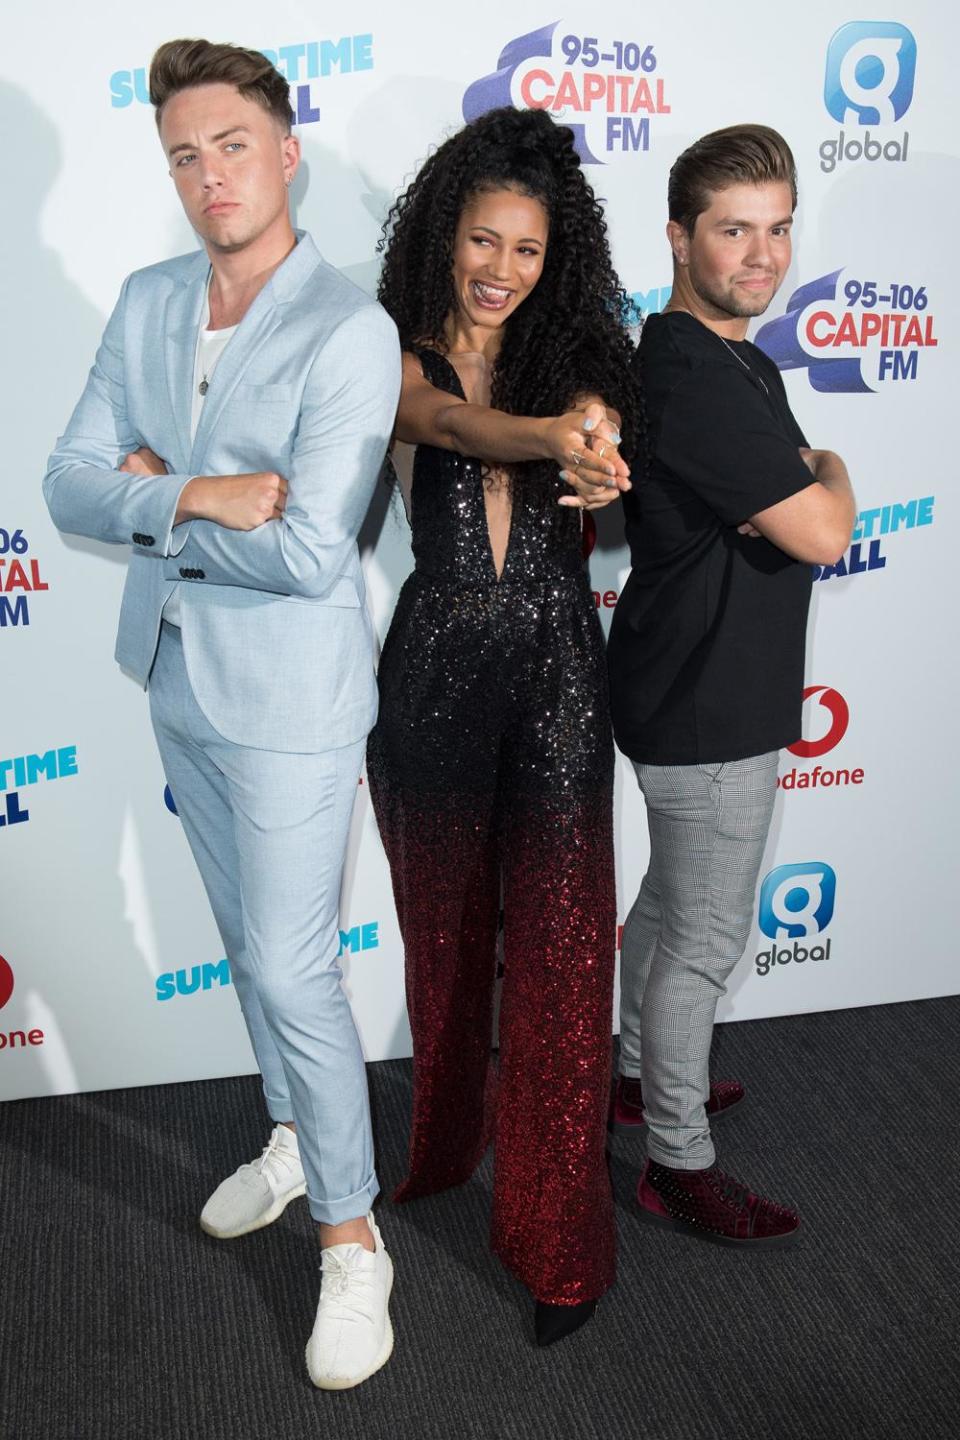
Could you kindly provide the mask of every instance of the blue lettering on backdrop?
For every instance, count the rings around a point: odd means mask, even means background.
[[[111,106],[115,108],[125,108],[136,100],[143,104],[150,104],[147,72],[145,67],[138,67],[132,71],[126,70],[116,71],[110,78]]]
[[[660,312],[666,307],[672,293],[672,285],[655,287],[645,292],[641,291],[634,291],[628,297],[641,315],[646,315]]]
[[[291,86],[291,103],[297,125],[316,123],[321,116],[309,81],[368,71],[374,69],[373,34],[366,32],[357,34],[280,46],[275,49],[262,48],[261,52],[282,74]],[[109,78],[110,101],[112,108],[127,108],[135,101],[145,105],[150,103],[147,67],[140,66],[133,69],[115,71]]]
[[[14,626],[29,625],[29,614],[27,597],[22,595],[12,602],[8,596],[4,595],[0,597],[0,628],[5,628],[9,625]]]
[[[77,747],[72,745],[0,760],[0,829],[30,821],[31,813],[22,802],[18,793],[20,788],[38,784],[41,780],[52,781],[78,775]]]
[[[379,922],[369,922],[361,926],[355,926],[348,930],[339,930],[340,946],[337,956],[341,956],[346,952],[355,953],[379,947]]]
[[[0,760],[0,791],[7,790],[10,778],[15,787],[36,784],[41,777],[52,780],[73,776],[78,773],[76,746],[72,745],[53,750]]]
[[[158,976],[155,983],[156,999],[161,1002],[171,999],[176,995],[186,996],[201,991],[208,991],[215,985],[222,987],[231,985],[232,979],[228,960],[224,958],[217,963],[207,962],[202,965],[194,965],[188,970],[184,968],[173,972],[167,972]]]
[[[898,502],[863,510],[858,514],[849,551],[834,566],[813,566],[814,581],[852,576],[886,568],[887,558],[881,551],[881,538],[898,532],[928,526],[934,522],[934,496],[926,496],[905,502]]]

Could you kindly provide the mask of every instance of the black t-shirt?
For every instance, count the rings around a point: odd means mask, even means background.
[[[633,488],[623,498],[633,568],[615,611],[608,650],[613,720],[618,745],[632,759],[654,764],[719,763],[772,751],[800,738],[806,625],[813,571],[766,540],[739,535],[736,525],[814,483],[798,451],[806,441],[790,411],[780,372],[764,353],[747,342],[726,342],[685,311],[650,316],[644,324],[637,360],[645,392],[650,451],[649,473],[644,477],[639,459],[633,464]]]

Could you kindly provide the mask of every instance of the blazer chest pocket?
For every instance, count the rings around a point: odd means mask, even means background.
[[[298,418],[296,387],[292,385],[237,383],[216,418],[216,422],[210,433],[208,447],[215,451],[214,467],[236,467],[237,471],[279,470],[286,474]]]
[[[260,384],[239,382],[231,393],[228,403],[232,404],[239,403],[245,405],[289,404],[295,399],[295,388],[288,384]]]

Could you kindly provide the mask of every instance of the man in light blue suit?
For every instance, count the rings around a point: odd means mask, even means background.
[[[356,1385],[386,1362],[393,1344],[388,1305],[393,1270],[370,1210],[377,1193],[363,1057],[337,965],[340,879],[365,739],[377,712],[372,643],[356,540],[383,461],[399,395],[400,363],[395,327],[383,311],[322,260],[309,236],[291,229],[287,191],[299,162],[286,82],[259,52],[200,41],[173,41],[156,52],[151,69],[151,96],[171,176],[204,250],[136,272],[124,284],[81,399],[49,462],[43,491],[58,528],[131,548],[116,651],[118,662],[146,687],[164,768],[224,941],[275,1128],[261,1157],[221,1183],[201,1212],[203,1229],[224,1240],[270,1224],[304,1190],[321,1234],[323,1283],[306,1362],[315,1384],[332,1390]]]

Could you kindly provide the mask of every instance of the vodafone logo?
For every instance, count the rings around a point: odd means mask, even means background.
[[[581,511],[582,521],[581,548],[584,561],[588,561],[597,543],[597,527],[592,515],[586,511]],[[602,592],[598,591],[592,592],[594,603],[598,610],[611,610],[615,608],[619,597],[619,591],[610,589]]]
[[[597,536],[596,524],[593,517],[589,511],[581,511],[582,519],[582,553],[584,560],[588,560],[596,544]]]
[[[837,690],[822,685],[806,687],[803,694],[806,721],[810,724],[816,738],[804,738],[787,747],[789,753],[804,760],[813,759],[823,756],[840,744],[848,730],[850,715],[846,700]],[[816,764],[806,768],[796,766],[778,777],[778,787],[785,791],[818,790],[863,785],[866,771],[860,766],[833,769]]]
[[[802,739],[787,747],[791,753],[801,758],[815,758],[827,753],[840,743],[846,733],[849,723],[849,708],[843,696],[837,691],[825,686],[810,686],[803,691],[804,704],[814,696],[818,698],[815,708],[815,730],[822,730],[827,725],[826,731],[817,739]]]
[[[0,1010],[5,1006],[11,997],[14,987],[14,977],[12,969],[4,957],[0,955]]]
[[[10,1031],[0,1030],[0,1052],[42,1045],[45,1039],[44,1033],[41,1029],[35,1028],[28,1031],[18,1029]],[[0,1011],[4,1008],[10,999],[14,989],[14,976],[11,965],[0,955]]]

